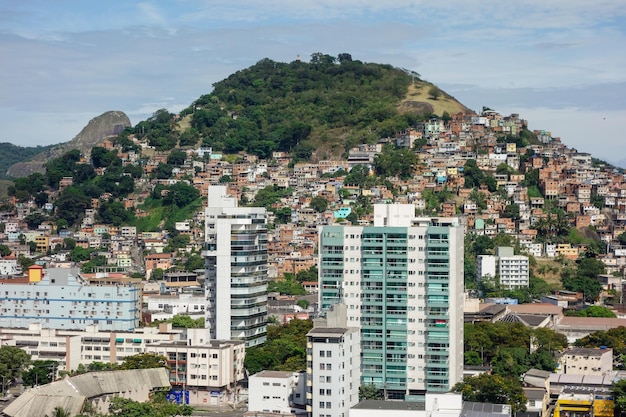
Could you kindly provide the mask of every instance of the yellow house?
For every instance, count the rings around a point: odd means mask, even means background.
[[[562,394],[557,401],[554,410],[553,417],[566,417],[572,415],[591,416],[593,408],[593,398],[591,394]]]
[[[49,236],[36,236],[35,239],[36,247],[36,251],[41,253],[45,253],[49,250],[50,246],[50,240]]]
[[[458,168],[456,167],[448,167],[447,170],[447,175],[450,176],[454,176],[458,175]]]
[[[595,395],[590,393],[580,394],[568,393],[570,394],[561,394],[558,399],[555,406],[553,417],[562,417],[575,415],[584,416],[605,417],[612,417],[614,414],[614,402],[609,395]]]
[[[507,143],[506,146],[506,152],[509,153],[516,153],[516,144],[514,143]]]
[[[556,252],[557,256],[561,255],[566,258],[573,259],[578,259],[579,253],[579,252],[578,248],[574,247],[573,247],[569,244],[558,244],[556,248]]]

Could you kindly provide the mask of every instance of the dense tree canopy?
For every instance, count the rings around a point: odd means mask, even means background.
[[[169,368],[167,364],[167,359],[163,356],[151,353],[144,353],[125,357],[122,364],[120,365],[119,369],[124,370],[132,369],[136,369],[165,368]]]
[[[499,375],[482,374],[475,376],[467,377],[461,382],[454,386],[453,391],[462,393],[463,401],[484,402],[498,404],[509,404],[514,413],[526,410],[526,399],[519,380],[515,378],[507,377],[503,377]]]
[[[202,139],[204,144],[227,153],[247,152],[263,157],[269,157],[272,151],[293,151],[299,160],[309,156],[315,148],[303,148],[302,144],[309,140],[322,141],[322,132],[328,129],[344,129],[348,138],[336,143],[349,148],[364,138],[372,140],[406,128],[414,121],[414,116],[397,114],[396,104],[405,93],[415,76],[390,66],[364,63],[342,54],[337,58],[321,53],[314,53],[310,62],[296,61],[285,63],[264,59],[251,67],[235,73],[214,85],[214,91],[197,99],[191,108],[183,110],[182,114],[192,114],[191,125]]]
[[[3,379],[4,384],[6,384],[5,388],[13,384],[18,377],[26,370],[30,363],[30,355],[28,354],[22,349],[16,346],[2,345],[0,348],[0,375]]]
[[[246,356],[244,362],[246,368],[251,375],[262,370],[271,370],[294,371],[301,370],[306,368],[306,335],[313,325],[311,320],[301,320],[295,319],[286,324],[277,326],[268,325],[267,342],[262,346],[256,347],[252,347],[246,350]]]

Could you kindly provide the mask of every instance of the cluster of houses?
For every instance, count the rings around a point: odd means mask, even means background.
[[[258,191],[270,186],[293,191],[269,208],[267,238],[267,269],[270,279],[298,273],[318,265],[319,226],[350,223],[346,219],[364,196],[372,203],[411,203],[419,213],[447,216],[464,215],[465,232],[493,236],[500,233],[511,235],[533,256],[578,259],[585,247],[537,239],[537,223],[549,221],[548,207],[560,207],[568,214],[568,227],[592,227],[607,245],[608,253],[600,257],[610,273],[625,271],[626,249],[619,245],[618,236],[626,231],[626,182],[621,171],[567,147],[547,131],[534,131],[540,143],[523,147],[500,140],[507,135],[518,137],[528,124],[516,114],[505,117],[488,109],[479,116],[453,115],[450,120],[435,119],[375,144],[363,144],[349,150],[347,159],[295,163],[289,154],[275,151],[269,161],[242,154],[233,159],[206,147],[188,149],[185,164],[173,168],[171,179],[153,179],[149,175],[162,163],[167,163],[167,153],[156,152],[145,142],[131,137],[143,151],[118,152],[124,164],[141,164],[145,176],[137,181],[136,192],[123,200],[125,208],[133,208],[138,217],[146,215],[140,206],[157,184],[169,185],[184,181],[199,190],[206,208],[209,186],[221,185],[239,202],[253,202]],[[183,258],[193,254],[202,255],[205,242],[205,211],[175,225],[176,232],[189,235],[189,245],[169,252],[167,231],[138,231],[135,227],[100,224],[96,214],[99,200],[95,198],[76,230],[59,230],[51,222],[44,222],[35,230],[28,230],[26,217],[35,212],[49,213],[54,206],[14,201],[15,211],[0,214],[0,242],[12,251],[0,260],[0,297],[3,301],[0,334],[1,343],[22,347],[36,359],[59,360],[59,371],[70,371],[94,361],[120,363],[125,357],[139,353],[157,353],[166,357],[170,366],[169,382],[187,392],[185,401],[193,405],[236,404],[242,400],[241,383],[246,378],[243,362],[246,345],[243,341],[211,339],[205,329],[143,328],[137,324],[184,314],[197,318],[206,316],[205,270],[183,271],[173,268]],[[451,394],[427,396],[422,410],[392,402],[355,405],[358,401],[359,363],[346,353],[359,344],[358,332],[344,323],[320,323],[308,334],[307,369],[300,373],[266,372],[249,377],[249,411],[258,415],[303,414],[326,415],[370,415],[383,409],[386,415],[415,415],[510,415],[510,409],[501,406],[482,412]],[[603,351],[599,362],[579,370],[583,361],[568,357],[596,357],[596,352],[568,353],[557,373],[527,373],[528,387],[529,408],[542,417],[558,410],[564,414],[573,401],[604,400],[612,375]],[[509,319],[565,332],[571,341],[594,330],[624,325],[623,320],[598,323],[569,321],[560,312],[579,300],[575,294],[555,294],[533,308],[502,303],[475,306],[476,300],[466,302],[465,321]],[[346,173],[359,164],[373,173],[376,157],[387,143],[416,150],[420,161],[411,179],[389,178],[387,184],[363,187],[345,182]],[[479,259],[479,266],[486,275],[508,275],[508,288],[528,287],[528,257],[513,254],[512,248],[498,248],[497,254]],[[105,265],[81,274],[64,249],[69,237],[77,246],[93,249],[107,260]],[[464,167],[469,159],[495,179],[499,192],[481,186],[478,196],[465,187]],[[451,197],[430,213],[426,197],[429,191],[450,193]],[[315,312],[314,306],[309,311],[293,308],[280,319],[307,318]],[[283,225],[270,210],[288,207],[291,211],[290,221]],[[576,375],[599,368],[593,381],[575,377],[563,378],[560,374]],[[315,197],[326,199],[328,208],[321,212],[310,206]],[[35,265],[22,272],[19,261],[20,256],[35,258]],[[362,214],[357,220],[360,226],[374,225],[374,214]],[[336,369],[350,369],[350,378],[332,382]],[[277,307],[295,304],[295,299],[270,297]],[[507,205],[516,204],[520,214],[515,219],[506,216]],[[607,286],[620,287],[622,279],[606,275]],[[537,186],[529,186],[526,176],[531,172],[537,173]],[[316,294],[317,282],[306,283],[307,292]],[[72,178],[64,178],[60,187],[71,186]],[[585,391],[566,389],[571,386],[592,387]],[[115,149],[112,141],[104,141],[103,147]],[[313,383],[320,390],[313,394],[309,390]]]

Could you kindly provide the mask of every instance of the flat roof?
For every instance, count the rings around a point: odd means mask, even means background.
[[[425,402],[412,402],[402,401],[366,400],[362,400],[356,405],[351,408],[356,409],[391,410],[425,410]]]
[[[319,328],[314,328],[310,330],[307,334],[307,336],[329,336],[334,337],[342,335],[346,333],[348,329],[346,328],[331,328],[317,327]]]
[[[263,370],[251,376],[252,377],[276,378],[285,379],[293,376],[294,372],[283,371],[279,371]]]

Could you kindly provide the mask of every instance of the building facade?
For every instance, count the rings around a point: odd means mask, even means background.
[[[529,285],[529,257],[521,255],[514,255],[513,247],[498,247],[496,250],[496,255],[479,255],[477,258],[477,280],[494,279],[498,276],[499,284],[505,289],[510,289],[527,288]]]
[[[377,385],[389,399],[420,400],[428,392],[445,392],[462,379],[463,355],[463,251],[464,227],[458,218],[415,218],[413,205],[404,204],[374,205],[374,226],[324,226],[320,233],[319,300],[322,311],[328,311],[334,304],[343,303],[347,305],[348,326],[360,327],[361,337],[361,383]]]
[[[113,331],[128,331],[138,327],[140,314],[139,303],[139,287],[133,284],[101,285],[90,285],[80,274],[79,269],[71,268],[36,269],[31,267],[27,278],[18,278],[0,281],[0,328],[28,328],[30,324],[41,323],[44,328],[55,329],[84,329],[90,325],[96,325],[100,330]]]
[[[359,399],[360,375],[360,337],[358,328],[350,328],[314,327],[307,335],[307,413],[309,417],[348,417],[350,408],[358,403]]]
[[[228,195],[226,186],[208,186],[208,205],[205,212],[205,244],[203,252],[205,259],[205,292],[206,298],[205,323],[210,330],[212,339],[244,340],[248,348],[265,342],[266,338],[268,261],[267,244],[267,218],[265,208],[237,207],[237,199]]]
[[[306,403],[306,394],[305,390],[306,374],[303,372],[296,372],[274,371],[265,370],[249,377],[248,414],[257,415],[267,413],[273,416],[284,415],[291,416],[301,414],[306,414],[304,407]]]

